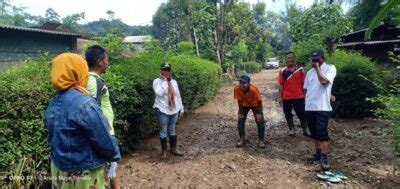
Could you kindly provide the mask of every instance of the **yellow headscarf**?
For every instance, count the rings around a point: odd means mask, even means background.
[[[65,90],[69,88],[73,87],[84,94],[88,94],[88,91],[84,88],[88,83],[88,66],[85,60],[80,55],[71,53],[64,53],[54,58],[52,63],[51,76],[51,83],[53,88],[57,90]]]

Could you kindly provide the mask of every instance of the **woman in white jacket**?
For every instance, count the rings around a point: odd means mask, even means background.
[[[176,123],[178,119],[183,117],[184,109],[178,85],[176,80],[172,79],[172,75],[171,73],[172,69],[171,64],[163,63],[160,67],[160,77],[155,79],[153,82],[153,87],[155,94],[155,102],[153,108],[155,109],[160,128],[160,138],[162,151],[161,156],[164,160],[167,156],[167,137],[169,137],[170,149],[170,153],[177,156],[183,156],[183,153],[177,150],[177,136],[175,132]]]

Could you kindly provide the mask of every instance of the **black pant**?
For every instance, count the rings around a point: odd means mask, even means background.
[[[243,107],[243,118],[238,120],[238,127],[239,135],[241,138],[245,136],[245,124],[249,111],[252,110],[256,124],[257,124],[258,131],[258,135],[260,140],[263,140],[265,135],[265,123],[262,110],[261,112],[260,112],[257,107]],[[261,120],[257,120],[256,116],[257,114],[261,114],[262,119]]]
[[[287,123],[288,123],[289,129],[293,129],[293,118],[292,109],[294,109],[296,114],[302,123],[305,122],[306,118],[305,111],[305,99],[303,98],[299,99],[295,99],[283,100],[283,109]]]

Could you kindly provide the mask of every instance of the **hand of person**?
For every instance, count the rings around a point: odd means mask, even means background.
[[[319,64],[318,62],[312,62],[312,67],[317,68]]]
[[[330,96],[330,101],[333,102],[335,102],[336,101],[336,97],[333,95]]]
[[[167,81],[167,78],[164,76],[160,74],[160,78],[165,81]]]
[[[184,112],[180,112],[179,119],[182,119],[184,116]]]

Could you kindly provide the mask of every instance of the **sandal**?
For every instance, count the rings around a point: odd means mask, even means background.
[[[322,180],[328,181],[332,183],[337,183],[342,181],[342,179],[338,177],[333,177],[332,175],[328,174],[327,175],[325,171],[323,174],[317,174],[317,177]]]
[[[335,177],[346,180],[349,178],[343,174],[343,173],[339,171],[335,171],[331,172],[329,171],[325,171],[325,174],[330,176]]]

